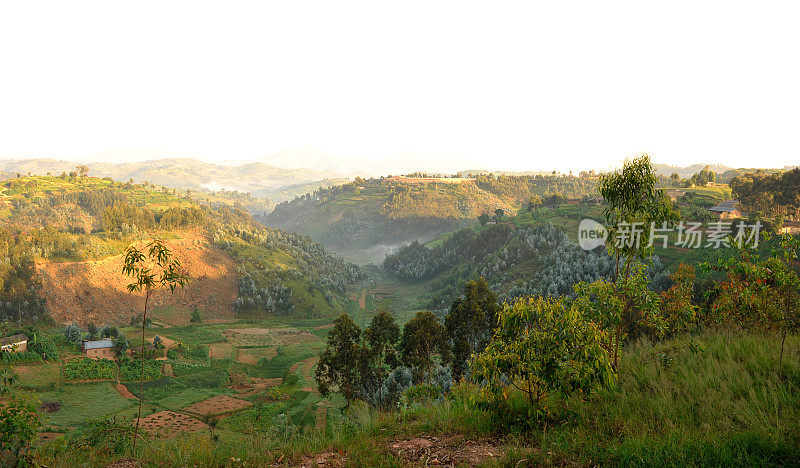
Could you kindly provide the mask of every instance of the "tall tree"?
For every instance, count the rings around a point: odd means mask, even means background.
[[[400,336],[400,329],[392,315],[385,311],[380,311],[372,320],[369,326],[364,332],[364,338],[369,347],[370,354],[374,364],[377,368],[381,381],[386,377],[391,370],[399,364],[399,362],[395,348]]]
[[[152,240],[142,252],[134,246],[130,246],[126,249],[122,271],[123,275],[130,277],[133,281],[125,287],[132,293],[144,293],[144,310],[142,318],[142,331],[141,335],[143,349],[145,341],[145,331],[149,301],[153,293],[158,289],[167,288],[172,294],[178,286],[182,288],[188,283],[188,277],[182,270],[180,261],[174,258],[171,251],[159,240]],[[142,403],[144,398],[143,389],[145,366],[145,353],[141,352],[141,375],[138,413],[133,442],[133,457],[136,457],[136,445],[141,416]]]
[[[360,343],[361,339],[361,331],[348,314],[341,314],[334,322],[334,326],[329,333],[327,339],[327,346],[321,357],[316,369],[315,376],[319,392],[326,397],[336,386],[344,395],[348,404],[357,396],[359,367],[363,356],[364,350]]]
[[[417,378],[420,380],[429,374],[434,365],[434,358],[438,354],[443,363],[450,362],[446,327],[438,322],[436,315],[429,311],[420,311],[404,326],[401,339],[400,349],[403,362],[406,366],[416,368],[418,372]]]
[[[452,343],[452,352],[453,360],[452,365],[453,379],[458,380],[466,370],[467,364],[472,354],[482,352],[491,339],[492,333],[496,325],[501,309],[497,299],[497,295],[492,292],[484,278],[480,276],[477,280],[468,282],[464,288],[464,295],[456,299],[452,304],[450,310],[445,319],[445,326],[449,337]]]
[[[663,191],[655,189],[658,179],[647,154],[625,161],[622,170],[600,175],[599,191],[607,203],[605,211],[608,231],[607,247],[615,262],[615,279],[613,285],[613,292],[616,297],[616,301],[622,308],[622,318],[616,322],[614,333],[614,368],[618,365],[619,346],[624,334],[633,330],[637,325],[637,319],[641,314],[637,307],[644,293],[639,273],[632,274],[631,269],[635,262],[647,262],[653,251],[650,240],[652,235],[651,225],[661,228],[665,224],[673,223],[678,220],[678,214],[674,209],[670,200]]]

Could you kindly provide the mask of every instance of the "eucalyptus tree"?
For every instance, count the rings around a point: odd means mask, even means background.
[[[188,283],[188,276],[184,273],[180,261],[174,258],[172,253],[161,240],[155,239],[146,245],[143,251],[132,245],[128,247],[125,252],[122,272],[124,276],[130,277],[133,281],[125,287],[131,293],[144,293],[144,308],[142,318],[142,347],[145,342],[145,332],[149,302],[154,292],[161,289],[167,289],[172,293],[179,287],[184,288]],[[143,390],[143,385],[145,369],[145,352],[140,353],[141,361],[141,372],[138,413],[133,442],[133,456],[136,457],[136,445],[141,416],[142,405],[144,397]]]

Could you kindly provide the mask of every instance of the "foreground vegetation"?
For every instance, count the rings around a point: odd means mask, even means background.
[[[795,465],[800,462],[800,432],[796,423],[800,415],[800,340],[791,338],[794,359],[786,362],[783,381],[778,374],[774,336],[706,330],[655,344],[643,339],[628,347],[622,359],[620,378],[615,384],[585,397],[556,394],[549,397],[547,414],[531,427],[523,401],[511,400],[509,412],[501,417],[484,409],[486,400],[474,386],[457,386],[450,395],[431,400],[409,401],[405,407],[392,412],[379,412],[361,404],[352,404],[338,424],[319,429],[279,423],[268,432],[236,435],[222,430],[214,442],[209,433],[147,443],[143,457],[147,466],[248,466],[272,463],[298,464],[305,456],[326,453],[329,458],[341,452],[350,464],[364,466],[399,466],[409,461],[391,450],[391,442],[421,436],[429,438],[457,434],[467,439],[488,440],[504,449],[498,459],[482,459],[488,465],[508,466],[550,464],[668,466]],[[81,429],[38,450],[35,459],[43,465],[85,463],[97,465],[128,456],[128,446],[106,432],[109,422],[85,424]]]

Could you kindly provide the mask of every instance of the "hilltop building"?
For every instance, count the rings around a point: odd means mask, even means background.
[[[27,351],[28,336],[22,334],[18,334],[0,339],[0,352],[23,352]]]
[[[115,355],[113,347],[113,341],[107,338],[107,339],[92,341],[83,341],[83,351],[86,356],[92,359],[114,359]]]
[[[717,215],[720,220],[729,220],[741,218],[743,217],[742,212],[738,208],[739,202],[736,200],[726,200],[708,209],[711,212]]]

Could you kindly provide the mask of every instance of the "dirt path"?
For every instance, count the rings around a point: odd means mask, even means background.
[[[138,400],[138,398],[134,395],[123,385],[119,383],[115,384],[116,389],[121,396],[127,399],[131,399]]]

